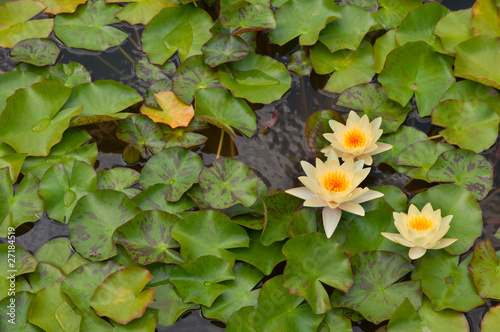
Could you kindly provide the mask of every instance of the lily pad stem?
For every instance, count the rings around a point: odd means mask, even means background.
[[[221,151],[223,142],[224,135],[224,131],[222,130],[221,129],[221,134],[219,143],[216,157],[217,160],[220,156]]]
[[[429,137],[430,140],[438,138],[441,138],[443,136],[439,134],[437,135],[436,135]]]
[[[125,52],[121,46],[118,46],[118,48],[123,55],[133,64],[136,62],[128,55],[129,54]]]

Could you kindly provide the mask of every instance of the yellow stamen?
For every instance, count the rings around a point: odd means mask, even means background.
[[[330,172],[325,175],[322,180],[322,183],[325,188],[329,191],[333,193],[335,192],[339,192],[347,190],[349,187],[349,181],[345,179],[345,173],[341,171],[337,171],[333,172]]]
[[[409,226],[413,229],[417,231],[426,230],[432,229],[433,224],[431,219],[427,217],[423,216],[414,216],[413,218],[409,220]]]
[[[366,135],[364,131],[358,128],[353,128],[345,133],[343,138],[344,140],[344,145],[348,148],[356,148],[365,146],[367,141]]]

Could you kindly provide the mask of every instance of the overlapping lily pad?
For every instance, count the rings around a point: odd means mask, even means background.
[[[30,87],[34,83],[40,82],[45,79],[41,76],[31,72],[13,71],[5,73],[0,76],[0,115],[5,107],[7,98],[13,94],[17,90],[22,88],[26,88]]]
[[[166,326],[174,324],[180,316],[186,311],[192,309],[197,309],[201,306],[199,304],[191,303],[186,303],[178,294],[175,289],[174,285],[169,283],[170,284],[161,285],[156,287],[155,296],[155,302],[148,307],[158,310],[158,323],[161,325],[166,325]]]
[[[85,83],[91,83],[91,78],[90,74],[84,66],[77,62],[72,62],[67,64],[58,64],[52,67],[51,68],[48,76],[49,80],[57,81],[71,88],[77,85]]]
[[[135,185],[139,183],[140,173],[130,168],[120,167],[116,167],[110,170],[104,170],[100,171],[97,175],[97,183],[100,189],[111,189],[123,192],[131,198],[137,194],[141,192],[141,190],[136,188],[130,188]]]
[[[2,331],[23,332],[41,332],[42,330],[38,327],[28,322],[28,317],[35,295],[27,292],[18,292],[12,297],[9,297],[0,302],[0,313],[4,319],[0,320],[0,328]],[[11,298],[15,300],[15,316],[10,311],[10,305],[12,308]],[[15,320],[14,319],[10,317],[15,317]],[[11,323],[15,322],[15,324]]]
[[[320,150],[324,148],[330,144],[330,142],[324,138],[323,133],[331,133],[331,128],[329,124],[329,120],[334,120],[341,123],[345,123],[345,121],[339,113],[335,111],[331,110],[324,110],[315,112],[308,117],[306,124],[305,133],[305,137],[308,144],[310,150],[316,155],[320,155]]]
[[[255,3],[244,1],[238,1],[226,7],[220,14],[218,19],[218,23],[224,32],[234,35],[239,35],[243,33],[254,31],[272,30],[276,28],[276,23],[273,11],[267,6]]]
[[[56,43],[52,41],[47,39],[42,39],[34,38],[24,40],[16,44],[12,49],[10,54],[12,59],[18,61],[32,64],[38,66],[50,65],[54,65],[59,55],[60,51]]]
[[[499,16],[498,1],[496,4],[494,0],[476,0],[472,7],[472,17],[470,23],[472,27],[472,31],[475,36],[480,35],[488,35],[500,37],[500,27]]]
[[[490,308],[484,316],[482,321],[481,324],[481,331],[486,332],[494,332],[497,330],[500,323],[500,306],[497,305],[497,306]]]
[[[434,32],[441,40],[444,50],[451,54],[456,54],[455,46],[464,41],[473,37],[470,22],[472,15],[471,9],[464,9],[466,10],[455,11],[449,13],[439,21],[435,27]]]
[[[45,13],[55,14],[64,13],[73,13],[80,4],[83,4],[87,2],[87,0],[40,0],[38,1],[48,6],[44,10]]]
[[[289,61],[287,65],[288,70],[292,71],[302,76],[306,76],[311,74],[313,68],[307,52],[303,50],[298,50],[290,55]]]
[[[121,140],[125,141],[134,145],[134,146],[140,153],[143,158],[147,158],[148,152],[149,151],[154,154],[160,152],[166,145],[163,134],[159,126],[148,117],[144,115],[137,115],[126,119],[121,122],[116,132],[116,136]]]
[[[175,64],[173,62],[169,61],[164,64],[160,66],[155,65],[149,62],[147,57],[145,55],[135,63],[135,70],[137,77],[146,82],[153,85],[159,81],[165,80],[170,82],[170,78],[174,75],[176,68]],[[170,90],[169,88],[165,90]]]
[[[218,34],[209,40],[202,48],[205,63],[213,68],[224,63],[240,60],[247,56],[251,51],[250,46],[239,36],[227,34]]]
[[[16,153],[14,149],[13,149],[7,144],[0,142],[0,168],[8,167],[12,183],[16,183],[24,161],[27,155],[26,153]]]
[[[176,202],[172,202],[165,200],[165,196],[170,189],[170,186],[165,184],[156,184],[151,186],[147,189],[136,195],[133,199],[139,206],[143,210],[161,210],[173,214],[177,215],[182,212],[193,208],[197,206],[195,202],[188,196],[184,195]]]
[[[64,274],[56,267],[46,263],[39,262],[35,271],[29,274],[27,279],[28,279],[30,287],[30,292],[35,293],[48,286],[64,279]]]
[[[486,86],[482,84],[473,81],[467,80],[463,80],[455,83],[448,89],[442,97],[441,101],[448,99],[452,99],[460,101],[467,101],[480,100],[484,102],[494,109],[496,113],[500,116],[500,94],[495,88]]]
[[[41,263],[47,263],[61,270],[66,275],[83,265],[89,263],[89,261],[81,257],[78,253],[74,252],[68,238],[64,237],[65,238],[55,238],[45,243],[36,253],[35,258]]]
[[[194,108],[180,100],[174,92],[170,91],[161,91],[154,94],[155,101],[162,110],[159,110],[143,105],[140,110],[142,114],[146,115],[156,123],[161,123],[168,124],[171,128],[184,127],[188,125],[194,115]]]
[[[80,330],[97,331],[117,330],[132,331],[137,331],[154,332],[156,328],[157,324],[156,318],[154,313],[150,310],[146,310],[144,314],[139,318],[137,318],[125,325],[117,323],[112,320],[106,320],[101,318],[97,315],[92,312],[85,312],[83,315],[80,326]]]
[[[392,0],[379,0],[379,9],[377,12],[377,14],[386,29],[390,29],[395,28],[400,25],[403,18],[407,16],[408,12],[422,4],[422,0],[409,0],[404,2]]]
[[[120,9],[115,15],[119,20],[127,22],[131,24],[148,24],[150,20],[164,8],[167,7],[171,7],[180,5],[179,1],[175,0],[128,0],[124,1],[118,0],[105,0],[106,3],[119,3],[128,2],[130,3]]]
[[[497,288],[500,281],[499,265],[497,255],[489,238],[484,241],[480,241],[475,247],[473,256],[468,267],[479,295],[483,298],[487,298],[500,299],[500,290]]]
[[[11,281],[10,279],[12,274],[18,276],[35,271],[37,266],[38,262],[33,256],[22,248],[11,244],[3,243],[0,246],[0,257],[5,263],[4,267],[0,272],[1,283],[0,290],[0,300],[8,296],[9,296],[9,289],[11,286]],[[19,290],[21,278],[15,278],[14,282],[15,284],[15,291]],[[15,252],[15,259],[12,258]],[[13,271],[15,272],[9,272],[9,270]]]
[[[393,29],[388,31],[382,36],[378,38],[375,42],[374,47],[374,69],[376,73],[380,73],[383,69],[386,61],[387,55],[394,49],[398,47],[398,44],[395,37],[397,30]]]

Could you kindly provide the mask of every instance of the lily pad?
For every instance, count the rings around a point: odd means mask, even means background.
[[[190,262],[204,255],[211,255],[222,258],[233,267],[236,255],[226,250],[230,248],[248,247],[249,243],[248,235],[242,227],[235,224],[225,215],[215,210],[201,210],[203,211],[194,212],[184,218],[173,226],[171,232],[172,237],[180,243],[182,256],[186,262]]]
[[[433,107],[437,105],[441,97],[444,93],[455,81],[450,64],[446,56],[434,52],[431,46],[421,41],[409,42],[402,46],[395,49],[388,54],[385,66],[380,74],[378,79],[390,99],[397,101],[400,105],[404,106],[409,102],[413,95],[415,96],[419,113],[421,117],[429,116]]]
[[[413,269],[413,266],[404,258],[398,254],[390,252],[378,251],[371,251],[358,254],[350,258],[353,274],[354,284],[347,294],[335,289],[331,299],[333,307],[346,307],[352,309],[361,314],[369,321],[377,324],[391,317],[406,297],[416,307],[420,307],[422,303],[422,293],[419,281],[412,281],[396,282],[402,277]]]
[[[41,12],[47,7],[44,4],[30,0],[19,0],[21,1],[3,3],[0,7],[0,21],[2,24],[0,27],[0,47],[7,48],[11,48],[20,41],[31,38],[47,38],[51,32],[54,25],[54,19],[47,19],[29,20]]]
[[[142,35],[142,39],[143,49],[146,53],[151,63],[161,65],[177,51],[178,51],[181,62],[194,55],[202,54],[201,48],[212,36],[209,30],[213,23],[212,19],[204,10],[187,5],[176,7],[168,7],[161,10],[147,25]]]
[[[403,2],[396,0],[378,0],[379,4],[379,8],[376,14],[377,14],[382,23],[386,29],[390,29],[398,27],[403,19],[407,16],[408,12],[417,7],[422,5],[422,0],[408,0]]]
[[[490,107],[494,109],[496,113],[500,116],[500,94],[495,88],[486,86],[482,84],[473,81],[467,80],[463,80],[454,83],[445,93],[442,97],[441,101],[448,99],[452,99],[460,101],[466,101],[479,100],[487,103]]]
[[[55,19],[54,30],[55,35],[66,45],[73,48],[80,48],[98,51],[103,51],[111,47],[120,45],[126,39],[128,35],[122,31],[109,25],[121,22],[115,18],[115,14],[121,9],[121,5],[107,4],[102,0],[98,1],[89,1],[84,5],[79,6],[74,13],[57,15]]]
[[[227,70],[219,71],[219,78],[221,85],[230,90],[235,97],[244,98],[251,102],[267,104],[281,98],[286,91],[291,87],[291,79],[290,74],[283,64],[269,57],[251,53],[244,59],[226,64]]]
[[[49,264],[39,262],[37,268],[34,272],[29,274],[27,278],[30,286],[31,287],[30,292],[35,293],[39,292],[42,289],[50,285],[63,280],[65,276],[58,268]]]
[[[254,326],[254,320],[253,320],[256,309],[254,306],[246,306],[237,311],[232,315],[230,316],[225,329],[226,332],[257,332]]]
[[[83,265],[89,263],[89,261],[81,257],[78,253],[74,252],[68,238],[64,237],[65,238],[55,238],[45,243],[36,253],[35,258],[41,263],[47,263],[61,270],[66,275]]]
[[[500,323],[500,306],[496,306],[491,308],[485,314],[481,323],[481,331],[486,332],[494,332],[497,330]]]
[[[458,238],[458,241],[444,249],[449,253],[453,255],[459,255],[467,252],[473,245],[475,240],[481,235],[482,227],[482,214],[479,205],[470,192],[456,185],[447,184],[433,187],[415,196],[410,203],[416,205],[417,208],[422,209],[427,202],[432,204],[433,209],[441,209],[441,216],[453,215],[449,230],[444,237],[448,238]]]
[[[27,292],[18,292],[11,297],[7,298],[0,302],[0,315],[5,318],[0,321],[0,328],[2,331],[21,332],[42,332],[43,330],[37,326],[28,322],[28,317],[35,295]],[[11,318],[13,316],[11,312],[9,306],[12,306],[12,300],[13,298],[15,309],[15,319]],[[15,321],[15,324],[11,323]]]
[[[459,263],[459,256],[453,256],[442,250],[430,250],[422,257],[415,262],[415,269],[412,273],[412,279],[421,282],[422,290],[429,298],[435,311],[438,311],[449,308],[457,311],[468,311],[485,303],[484,299],[480,298],[477,294],[472,278],[467,267],[471,260],[472,254]]]
[[[317,231],[317,218],[316,209],[312,208],[304,208],[299,210],[294,213],[293,218],[288,228],[289,233],[293,237],[306,234],[313,233]]]
[[[168,201],[178,201],[181,197],[193,184],[198,182],[198,177],[203,168],[203,163],[200,157],[195,153],[185,149],[177,147],[173,147],[164,150],[150,158],[142,170],[140,180],[141,186],[145,189],[157,183],[165,184],[170,186],[170,190],[166,193],[165,198]]]
[[[134,201],[130,199],[123,193],[117,191],[105,189],[107,190],[98,190],[83,197],[78,201],[74,209],[69,222],[69,230],[70,240],[75,249],[84,257],[92,261],[99,261],[107,259],[116,255],[116,246],[112,241],[113,234],[116,229],[137,215],[141,210]]]
[[[143,158],[147,158],[149,151],[154,154],[163,150],[167,142],[165,140],[159,125],[145,115],[139,115],[130,117],[120,122],[120,124],[116,132],[116,137],[121,140],[132,144],[140,153]]]
[[[154,85],[158,81],[165,80],[170,82],[170,79],[174,74],[176,67],[174,63],[170,61],[161,66],[154,65],[148,61],[147,57],[143,57],[135,63],[135,70],[136,74],[139,78],[147,83]],[[170,89],[164,89],[167,90],[172,90]]]
[[[166,148],[173,147],[182,147],[187,148],[203,144],[207,141],[207,137],[203,135],[193,132],[184,128],[177,128],[173,129],[169,127],[167,128],[163,127],[162,130],[164,134],[164,138],[166,141]]]
[[[144,287],[153,277],[147,269],[135,267],[126,267],[110,274],[101,285],[98,286],[91,298],[90,305],[96,312],[99,316],[106,316],[121,324],[126,324],[134,319],[142,316],[147,308],[154,300],[155,289],[149,289],[143,290]]]
[[[272,43],[282,45],[299,36],[299,43],[302,45],[314,45],[317,41],[320,33],[325,27],[329,23],[342,17],[341,11],[334,2],[322,0],[289,0],[276,11],[277,29],[270,31],[270,39]]]
[[[309,148],[313,154],[317,156],[321,154],[320,150],[329,145],[330,142],[324,138],[323,134],[330,133],[332,129],[329,124],[329,120],[334,120],[343,124],[345,124],[345,121],[339,113],[335,111],[331,110],[323,110],[312,113],[307,120],[305,130],[305,137]]]
[[[323,44],[327,46],[330,52],[334,52],[343,49],[356,50],[359,46],[363,38],[369,30],[382,29],[383,27],[377,22],[376,17],[373,13],[357,6],[346,5],[340,7],[341,18],[330,23],[322,30],[319,39]]]
[[[480,35],[488,35],[500,37],[500,29],[499,14],[498,3],[495,3],[495,0],[476,0],[472,7],[472,17],[470,23],[472,31],[475,36]]]
[[[87,0],[37,0],[47,6],[44,10],[45,13],[53,14],[66,13],[73,13],[79,5],[87,2]]]
[[[5,73],[0,76],[0,115],[5,107],[7,98],[13,94],[16,90],[29,87],[33,84],[44,80],[45,79],[41,76],[31,72],[13,71]]]
[[[143,105],[140,110],[142,114],[146,115],[156,123],[161,123],[168,124],[172,129],[180,126],[184,127],[188,125],[194,115],[194,108],[190,105],[186,104],[181,100],[171,91],[161,91],[154,94],[155,99],[157,104],[160,106],[161,110],[159,110]]]
[[[131,4],[128,4],[118,11],[115,16],[121,21],[125,21],[131,24],[142,24],[147,25],[155,15],[157,15],[162,9],[166,7],[170,7],[179,6],[180,4],[178,0],[128,0],[124,1],[120,0],[105,0],[106,3],[119,3],[128,2]]]
[[[407,115],[412,109],[410,105],[403,107],[394,101],[388,98],[385,92],[379,84],[372,83],[362,84],[349,88],[343,92],[337,101],[337,106],[364,111],[371,120],[380,117],[384,118],[380,127],[385,133],[395,132],[405,120]]]
[[[129,188],[139,183],[140,173],[130,168],[122,167],[116,167],[110,170],[104,170],[100,171],[97,175],[97,182],[99,189],[111,189],[123,192],[130,198],[131,198],[142,191],[136,188]]]
[[[434,32],[435,35],[439,36],[444,49],[450,54],[455,55],[456,53],[455,46],[464,41],[473,37],[472,30],[470,23],[472,15],[471,9],[465,9],[467,10],[454,11],[449,13],[440,20],[435,27]]]
[[[313,68],[307,52],[303,50],[298,50],[290,55],[289,61],[287,65],[288,70],[292,71],[299,75],[304,76],[310,75]]]
[[[500,290],[497,288],[500,281],[500,272],[497,255],[489,238],[484,241],[478,242],[474,249],[473,256],[468,267],[469,270],[479,295],[483,298],[487,298],[500,299]]]
[[[12,183],[16,183],[24,161],[27,155],[26,153],[20,154],[16,153],[14,149],[13,149],[7,144],[0,142],[0,168],[8,167]]]
[[[452,182],[463,188],[468,190],[478,201],[487,196],[493,185],[493,166],[482,156],[466,150],[458,149],[454,149],[445,152],[439,156],[434,164],[427,173],[427,177],[429,181]]]
[[[450,143],[458,145],[463,149],[468,149],[478,153],[492,146],[496,141],[498,134],[498,125],[500,122],[500,117],[489,105],[484,102],[475,100],[469,101],[445,100],[438,105],[432,112],[432,123],[446,128],[439,133]]]
[[[374,72],[379,73],[383,70],[386,60],[387,56],[391,51],[399,46],[396,40],[395,35],[398,30],[394,29],[388,31],[382,36],[376,39],[375,43],[373,47],[374,51]]]
[[[169,190],[170,186],[163,184],[156,184],[151,186],[147,189],[136,195],[133,199],[139,206],[143,211],[150,210],[159,210],[178,215],[182,212],[193,208],[197,206],[195,202],[188,196],[184,195],[176,202],[172,202],[165,200],[165,196]]]
[[[219,283],[222,281],[236,279],[229,263],[222,259],[211,255],[199,257],[194,261],[181,265],[175,266],[170,275],[170,282],[174,284],[180,295],[184,301],[198,303],[202,305],[210,307],[216,298],[228,289],[228,286]]]
[[[59,82],[71,88],[77,85],[85,83],[91,83],[91,78],[90,74],[84,66],[77,62],[72,62],[67,64],[63,64],[61,63],[51,67],[48,78],[51,80]]]
[[[50,153],[50,148],[62,139],[63,132],[68,128],[70,120],[82,112],[82,106],[61,109],[68,98],[71,90],[60,83],[49,81],[37,83],[28,88],[18,90],[8,99],[7,104],[0,118],[0,127],[4,129],[0,133],[0,140],[8,144],[12,147],[19,153],[26,153],[33,156],[46,156]],[[19,109],[23,110],[21,117],[19,113]]]
[[[315,314],[322,314],[332,307],[326,291],[323,287],[321,283],[331,286],[346,293],[351,287],[353,283],[351,268],[349,261],[337,242],[319,233],[312,233],[310,234],[300,235],[286,242],[282,249],[287,261],[283,276],[283,285],[292,294],[304,297],[311,307]]]
[[[71,167],[65,167],[62,163],[51,166],[45,173],[40,182],[39,194],[44,200],[44,204],[45,210],[50,218],[64,223],[68,222],[69,218],[79,199],[83,196],[98,189],[97,182],[97,177],[93,167],[85,162],[76,160]]]
[[[29,63],[38,66],[50,65],[54,65],[58,57],[60,52],[59,48],[56,43],[51,40],[45,39],[32,38],[24,40],[16,44],[12,49],[10,53],[12,60]]]
[[[173,284],[167,284],[156,287],[155,296],[155,302],[148,307],[158,310],[158,324],[167,326],[174,324],[177,320],[185,311],[195,309],[199,309],[200,305],[193,303],[186,303],[177,293]]]
[[[92,311],[84,313],[81,321],[80,328],[81,330],[90,331],[110,331],[108,332],[117,331],[134,331],[155,332],[157,324],[156,317],[152,310],[147,309],[143,315],[139,318],[133,320],[127,324],[123,325],[115,322],[112,320],[106,320],[101,318]]]
[[[500,89],[500,72],[490,69],[500,67],[500,58],[497,54],[500,52],[499,37],[491,36],[476,36],[456,45],[457,55],[454,65],[454,72],[455,76],[465,78],[486,85]]]
[[[239,35],[243,33],[254,31],[272,30],[276,28],[276,23],[273,11],[268,6],[252,3],[245,1],[238,1],[228,6],[221,12],[218,20],[221,27],[224,31],[233,35]]]
[[[202,48],[202,50],[204,57],[204,62],[208,65],[213,68],[224,63],[241,60],[247,56],[252,51],[249,45],[241,37],[228,34],[218,34],[210,39]]]
[[[5,263],[4,268],[0,272],[1,283],[0,284],[0,300],[9,296],[9,288],[15,288],[16,293],[19,291],[21,278],[15,278],[14,283],[16,284],[11,286],[11,279],[13,273],[15,277],[35,271],[38,263],[34,256],[33,256],[22,248],[11,244],[3,243],[0,246],[0,257]],[[8,241],[12,241],[12,235]],[[13,261],[12,255],[16,255]],[[9,235],[3,236],[1,237],[6,237]]]
[[[237,204],[241,204],[247,207],[251,206],[257,201],[257,192],[258,178],[252,169],[245,164],[235,159],[225,157],[221,157],[213,162],[213,166],[209,168],[203,168],[199,176],[202,197],[212,208],[221,209],[228,208]]]

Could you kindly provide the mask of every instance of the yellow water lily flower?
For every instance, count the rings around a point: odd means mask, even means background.
[[[449,215],[442,218],[440,209],[434,211],[430,202],[424,206],[421,213],[413,203],[409,208],[408,214],[393,212],[394,223],[400,234],[381,232],[383,236],[391,241],[405,246],[410,247],[409,256],[412,259],[417,259],[424,255],[427,249],[440,249],[448,246],[459,240],[455,238],[443,238],[450,228],[450,223],[453,216]]]
[[[365,188],[359,188],[358,186],[366,177],[371,170],[368,168],[363,169],[363,161],[354,162],[352,158],[348,159],[340,166],[338,155],[332,150],[327,153],[327,160],[324,164],[320,159],[316,159],[316,167],[305,161],[301,162],[302,167],[307,175],[298,178],[305,186],[286,190],[287,193],[305,200],[304,206],[311,207],[323,207],[322,213],[325,232],[327,237],[331,237],[339,222],[341,216],[342,210],[355,214],[363,216],[365,212],[360,203],[374,199],[383,196],[382,193]]]
[[[379,129],[382,121],[382,117],[378,117],[370,123],[367,114],[360,118],[354,111],[351,111],[345,125],[335,120],[330,120],[329,124],[333,131],[333,134],[329,133],[323,135],[332,144],[320,151],[324,153],[333,150],[345,161],[349,158],[354,158],[362,161],[367,165],[372,165],[372,155],[383,152],[392,148],[391,144],[382,143],[377,141],[383,133],[383,129]]]

